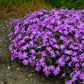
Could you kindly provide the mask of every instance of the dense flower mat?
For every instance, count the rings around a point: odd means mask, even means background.
[[[14,61],[16,57],[17,58],[20,59],[24,65],[26,65],[30,64],[31,66],[35,66],[35,70],[40,72],[41,68],[46,76],[49,76],[52,72],[55,76],[60,74],[61,78],[65,78],[66,79],[65,84],[84,84],[84,18],[84,10],[79,10],[75,11],[74,8],[70,10],[69,10],[65,7],[63,7],[59,10],[54,9],[50,10],[47,10],[41,9],[27,15],[26,14],[24,18],[15,19],[11,22],[10,23],[10,31],[11,31],[8,36],[9,36],[10,43],[9,50],[11,53],[11,60]]]

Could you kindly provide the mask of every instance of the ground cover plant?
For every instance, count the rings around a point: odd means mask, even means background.
[[[83,84],[84,82],[84,14],[84,10],[79,10],[75,11],[74,8],[70,10],[66,7],[63,7],[59,10],[54,9],[50,10],[39,9],[38,11],[32,12],[24,17],[23,18],[15,19],[14,20],[10,22],[10,32],[8,36],[9,36],[10,43],[9,50],[11,53],[11,60],[13,61],[16,59],[20,59],[24,66],[29,64],[34,67],[35,67],[35,70],[38,71],[42,70],[46,76],[50,76],[48,75],[53,74],[56,76],[60,76],[60,77],[65,79],[65,84]]]

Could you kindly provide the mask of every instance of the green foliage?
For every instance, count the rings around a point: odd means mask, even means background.
[[[74,9],[78,10],[76,9],[83,9],[84,7],[84,0],[43,0],[47,3],[50,3],[56,7],[57,8],[59,8],[63,6],[66,6],[70,9],[74,8]]]
[[[6,6],[10,3],[14,4],[12,5],[19,4],[19,2],[21,3],[34,2],[35,2],[35,0],[0,0],[0,7],[1,5]]]
[[[45,2],[50,3],[58,8],[62,7],[61,6],[61,2],[60,4],[61,0],[44,0]]]
[[[84,7],[84,0],[39,0],[41,1],[45,1],[43,2],[50,3],[52,5],[53,5],[57,8],[59,8],[63,6],[67,6],[70,10],[71,8],[78,9],[83,9]],[[0,0],[0,7],[1,5],[6,6],[10,3],[15,4],[19,4],[19,2],[23,3],[32,2],[30,3],[35,2],[37,1],[35,0]],[[50,9],[51,9],[51,8],[50,7]]]

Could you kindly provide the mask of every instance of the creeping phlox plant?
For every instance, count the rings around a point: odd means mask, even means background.
[[[65,84],[84,84],[84,18],[84,10],[77,10],[77,11],[73,8],[70,10],[69,10],[65,7],[63,7],[59,10],[53,9],[51,10],[47,10],[41,9],[25,16],[24,18],[15,19],[11,22],[10,23],[10,31],[11,31],[8,36],[9,36],[10,43],[9,50],[11,53],[11,60],[14,61],[16,57],[17,58],[20,59],[24,65],[26,65],[30,64],[31,66],[35,66],[35,70],[38,71],[43,70],[44,74],[47,76],[51,74],[52,73],[56,76],[60,74],[61,79],[62,78],[65,78]]]

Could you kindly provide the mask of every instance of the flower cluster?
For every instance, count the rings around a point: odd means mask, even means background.
[[[16,58],[21,59],[23,64],[26,65],[30,64],[31,66],[35,66],[35,70],[40,72],[41,68],[46,76],[47,76],[51,74],[51,71],[55,76],[60,74],[61,78],[66,78],[65,84],[74,84],[79,83],[84,84],[84,21],[83,16],[84,10],[77,10],[77,11],[73,9],[69,10],[65,7],[63,7],[59,10],[53,9],[51,10],[47,10],[41,9],[25,16],[24,18],[15,19],[11,22],[10,23],[10,31],[11,31],[8,36],[9,36],[10,43],[9,50],[11,53],[11,60],[14,61],[15,59]]]

